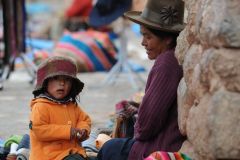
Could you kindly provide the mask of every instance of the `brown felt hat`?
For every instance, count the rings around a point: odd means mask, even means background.
[[[54,56],[47,59],[39,65],[37,72],[37,81],[36,86],[33,92],[34,96],[36,94],[43,89],[43,85],[47,79],[51,78],[52,77],[62,75],[67,76],[73,79],[73,86],[75,94],[75,95],[79,94],[82,90],[84,86],[84,83],[80,81],[77,77],[77,68],[75,62],[74,62],[70,59],[65,57],[55,56]]]
[[[124,15],[126,17],[132,21],[138,24],[143,25],[150,28],[163,31],[168,32],[178,33],[184,29],[185,25],[183,22],[184,14],[184,2],[181,0],[148,0],[145,7],[143,11],[133,11],[125,12]]]

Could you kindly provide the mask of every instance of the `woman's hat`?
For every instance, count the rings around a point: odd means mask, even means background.
[[[82,90],[84,86],[84,83],[80,81],[77,77],[77,68],[75,62],[68,58],[58,56],[54,56],[47,59],[39,65],[37,72],[37,81],[36,86],[33,92],[34,95],[42,91],[43,87],[43,85],[47,79],[53,77],[61,75],[71,77],[73,80],[73,85],[74,91],[76,95],[79,94]]]
[[[90,14],[89,21],[90,26],[97,27],[99,27],[110,24],[112,22],[118,18],[123,15],[123,13],[127,11],[131,8],[132,0],[98,0],[96,4],[93,8]]]
[[[132,21],[141,25],[143,25],[153,29],[169,32],[173,32],[175,33],[179,32],[184,29],[185,24],[184,26],[183,20],[184,16],[184,2],[181,0],[148,0],[144,9],[142,12],[138,11],[130,11],[125,13],[124,16],[128,18]]]

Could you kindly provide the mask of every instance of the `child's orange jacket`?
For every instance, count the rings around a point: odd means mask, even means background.
[[[74,103],[71,102],[66,104],[60,104],[49,100],[44,98],[32,99],[31,103],[30,126],[29,124],[30,132],[30,160],[61,160],[70,153],[79,153],[85,157],[86,155],[85,150],[81,146],[81,145],[74,140],[70,141],[70,128],[73,127],[81,129],[86,129],[90,135],[91,121],[89,116],[78,106]]]

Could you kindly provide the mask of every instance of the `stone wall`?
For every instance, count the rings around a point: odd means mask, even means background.
[[[178,39],[178,45],[176,49],[176,57],[183,66],[184,72],[184,77],[181,81],[178,89],[179,117],[179,124],[182,134],[187,135],[188,139],[183,144],[181,151],[188,154],[194,159],[198,160],[233,159],[240,159],[240,5],[239,0],[184,0],[187,12],[186,27],[181,33]]]

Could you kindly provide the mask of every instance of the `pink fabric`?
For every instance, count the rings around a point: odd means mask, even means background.
[[[178,152],[167,152],[161,151],[157,151],[155,152],[154,152],[151,154],[146,158],[143,160],[191,160],[191,158],[190,158],[186,155],[182,153]]]

